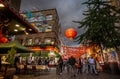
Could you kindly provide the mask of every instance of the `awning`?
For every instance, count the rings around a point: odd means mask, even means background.
[[[7,53],[9,49],[10,51],[11,48],[15,48],[17,52],[15,53],[25,53],[36,52],[26,47],[21,45],[18,41],[15,41],[13,42],[4,43],[0,44],[0,54]]]

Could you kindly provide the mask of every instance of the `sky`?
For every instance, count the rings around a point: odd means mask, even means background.
[[[62,36],[66,45],[69,46],[78,46],[80,45],[76,42],[72,42],[67,38],[66,38],[65,34],[65,30],[71,27],[75,28],[77,32],[77,35],[79,35],[84,32],[84,29],[78,29],[78,27],[79,25],[71,21],[80,21],[84,18],[83,13],[84,10],[85,12],[86,6],[81,4],[87,0],[21,0],[21,8],[20,6],[21,11],[25,11],[26,10],[30,11],[37,10],[41,10],[52,9],[56,8],[59,18],[59,21],[61,25],[62,31]]]

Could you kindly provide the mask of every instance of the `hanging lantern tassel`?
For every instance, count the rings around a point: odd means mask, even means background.
[[[73,38],[69,38],[70,41],[73,41]]]
[[[75,38],[77,34],[76,30],[74,28],[70,28],[66,30],[65,33],[66,37],[69,38],[70,41],[73,41],[73,38]]]

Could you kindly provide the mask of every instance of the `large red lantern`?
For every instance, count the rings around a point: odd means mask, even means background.
[[[65,33],[66,37],[70,39],[70,41],[72,41],[74,37],[75,38],[77,34],[77,32],[74,28],[70,28],[66,30]]]

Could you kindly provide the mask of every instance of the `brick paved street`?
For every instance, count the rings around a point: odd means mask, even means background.
[[[65,72],[60,75],[56,75],[56,71],[54,68],[52,69],[51,70],[48,74],[43,73],[45,74],[34,75],[36,76],[32,75],[19,75],[19,79],[120,79],[120,75],[110,74],[102,72],[98,74],[100,75],[95,76],[97,75],[92,75],[88,74],[90,75],[84,74],[80,75],[82,74],[80,74],[75,77],[71,77],[71,74],[69,74]]]

